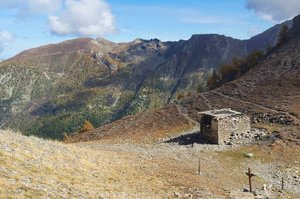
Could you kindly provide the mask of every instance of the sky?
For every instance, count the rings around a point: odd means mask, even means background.
[[[0,0],[0,59],[7,59],[24,50],[51,43],[57,43],[69,39],[81,37],[101,37],[116,42],[127,42],[139,38],[148,39],[157,38],[163,41],[176,41],[182,39],[188,39],[194,34],[198,34],[215,33],[225,35],[240,39],[247,39],[271,27],[276,24],[292,18],[300,13],[300,0],[180,0],[63,0]]]

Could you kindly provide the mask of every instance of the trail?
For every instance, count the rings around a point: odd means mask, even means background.
[[[272,112],[281,114],[285,114],[291,117],[295,122],[296,123],[300,122],[298,121],[300,120],[296,117],[292,115],[288,112],[283,111],[279,111],[275,109],[273,109],[269,107],[264,106],[260,104],[244,100],[235,98],[224,94],[216,91],[212,91],[210,92],[221,96],[227,99],[233,100],[239,102],[248,104],[259,108],[262,109]]]
[[[210,110],[214,108],[211,106],[210,101],[207,99],[208,98],[204,96],[203,93],[200,93],[200,95],[204,100],[205,104],[207,105]]]
[[[176,107],[179,113],[184,116],[184,118],[188,120],[190,123],[194,124],[194,127],[192,131],[197,132],[199,131],[200,127],[200,126],[199,122],[198,122],[191,117],[188,115],[190,114],[184,113],[185,112],[181,109],[183,108],[180,104],[176,104]]]

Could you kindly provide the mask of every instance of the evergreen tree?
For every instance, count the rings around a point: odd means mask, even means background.
[[[207,86],[209,90],[216,88],[220,85],[220,78],[216,71],[214,70],[212,74],[208,79],[207,82]]]
[[[289,30],[287,26],[286,25],[282,25],[279,33],[278,38],[277,45],[279,45],[287,41],[288,36],[288,32]]]

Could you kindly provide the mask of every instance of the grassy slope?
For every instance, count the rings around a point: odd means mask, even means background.
[[[281,174],[287,179],[291,179],[299,169],[299,156],[294,155],[300,153],[298,145],[285,146],[281,140],[270,147],[263,146],[229,147],[221,148],[214,146],[198,145],[192,148],[184,146],[166,145],[160,145],[136,146],[128,144],[100,144],[96,142],[83,143],[68,145],[13,133],[0,131],[0,198],[123,198],[166,198],[187,197],[192,194],[195,198],[226,198],[231,191],[237,191],[247,186],[247,177],[243,174],[249,166],[257,176],[253,179],[254,189],[260,189],[264,183],[273,185],[273,189],[277,190],[280,186]],[[276,191],[272,193],[283,198],[298,198],[300,191],[295,182],[286,183],[286,190],[283,195]],[[202,176],[197,175],[198,157],[201,157]],[[248,159],[243,155],[249,151],[255,154],[254,159]],[[279,177],[274,178],[275,172]]]
[[[74,136],[70,136],[66,141],[69,142],[92,141],[100,139],[115,143],[154,143],[168,139],[174,137],[176,137],[182,133],[187,132],[193,129],[194,125],[179,112],[175,105],[171,105],[164,108],[152,111],[149,111],[130,116],[125,117],[117,121],[94,130],[94,131],[78,134]]]
[[[161,189],[162,179],[145,173],[142,174],[136,167],[137,157],[122,153],[118,153],[110,151],[97,151],[89,149],[83,149],[70,145],[66,145],[56,142],[45,141],[37,138],[32,137],[28,138],[11,132],[6,132],[0,131],[1,136],[0,145],[1,150],[0,155],[0,198],[39,198],[48,196],[51,198],[89,198],[108,197],[119,198],[142,197],[150,197],[165,194],[166,189]]]

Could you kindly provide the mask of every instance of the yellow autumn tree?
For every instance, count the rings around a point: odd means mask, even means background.
[[[82,126],[79,130],[79,133],[82,133],[95,129],[95,128],[91,122],[87,120],[85,121],[84,122]]]

